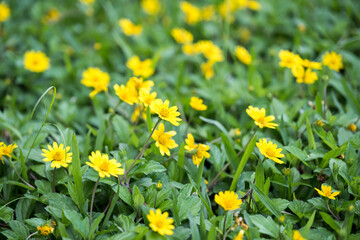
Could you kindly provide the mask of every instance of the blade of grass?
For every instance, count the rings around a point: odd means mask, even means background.
[[[72,162],[73,172],[72,172],[74,180],[75,187],[78,205],[79,209],[83,212],[83,207],[85,200],[83,189],[82,179],[81,166],[80,156],[77,139],[75,134],[73,134],[72,139]]]

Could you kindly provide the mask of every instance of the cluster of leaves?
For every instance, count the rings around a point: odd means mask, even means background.
[[[360,134],[356,129],[360,114],[358,77],[360,73],[359,42],[359,3],[355,1],[292,1],[282,0],[258,1],[263,5],[259,11],[241,9],[232,13],[232,22],[216,14],[212,20],[188,25],[177,1],[160,1],[161,9],[157,15],[149,15],[141,10],[141,1],[97,1],[90,6],[77,1],[19,1],[7,1],[11,11],[10,19],[0,23],[0,142],[18,144],[11,157],[4,156],[4,164],[0,163],[0,237],[10,239],[40,238],[41,234],[31,235],[46,224],[55,228],[49,237],[60,239],[196,239],[234,238],[243,230],[245,238],[294,239],[296,229],[305,239],[360,239],[360,206],[359,167]],[[179,147],[171,150],[172,156],[162,156],[153,142],[148,144],[143,157],[134,161],[147,140],[157,119],[148,110],[146,120],[130,121],[134,107],[118,100],[111,87],[108,93],[99,93],[93,98],[89,98],[89,89],[81,84],[81,73],[89,67],[96,66],[108,72],[111,78],[111,84],[125,84],[132,75],[125,62],[134,55],[153,59],[155,72],[151,78],[158,96],[178,106],[184,123],[176,127],[166,122],[165,127],[178,133],[173,138]],[[299,85],[291,76],[291,70],[279,67],[278,53],[280,49],[288,49],[314,61],[325,52],[333,50],[343,55],[344,69],[338,72],[324,70],[313,85]],[[179,27],[186,28],[197,40],[212,39],[223,52],[224,60],[215,64],[213,78],[207,80],[201,70],[203,56],[187,56],[171,36],[171,30]],[[99,174],[85,164],[91,151],[102,151],[118,161],[127,172],[126,178],[102,178],[95,194],[93,221],[89,224],[91,195]],[[57,168],[55,179],[55,193],[52,188],[54,170],[43,159],[41,149],[55,141],[71,147],[72,161],[68,168]],[[175,226],[173,235],[161,236],[149,227],[148,212],[153,208],[168,212]],[[42,50],[51,60],[51,67],[43,73],[33,73],[23,68],[23,57],[25,52],[33,49]],[[274,116],[278,125],[276,129],[258,129],[245,110],[249,105],[263,107]],[[190,152],[185,151],[185,139],[190,131],[197,141],[209,145],[210,158],[202,161],[199,166],[194,165]],[[269,138],[282,148],[284,164],[277,164],[269,159],[265,160],[255,144],[261,138]],[[215,194],[227,190],[235,191],[243,201],[239,209],[225,212],[214,200]],[[125,36],[118,24],[120,18],[128,18],[143,26],[141,35],[134,37]],[[252,63],[246,66],[237,60],[234,49],[239,43],[251,51]],[[333,201],[320,196],[314,188],[321,188],[323,183],[341,192]],[[188,105],[192,96],[202,97],[208,109],[198,113]],[[56,22],[43,22],[51,8],[57,8],[62,17]],[[207,1],[212,4],[216,10],[224,1]],[[192,1],[195,6],[205,6],[204,1]],[[240,128],[241,134],[236,134],[235,128]]]

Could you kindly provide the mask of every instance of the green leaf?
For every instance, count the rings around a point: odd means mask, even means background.
[[[230,191],[235,191],[237,184],[237,183],[244,168],[255,146],[256,141],[257,139],[257,135],[255,135],[251,140],[247,147],[243,156],[238,166],[236,171],[232,182],[230,187]]]
[[[34,200],[30,199],[20,199],[17,204],[15,209],[16,219],[19,220],[23,220],[28,219],[33,209],[35,202]]]
[[[9,222],[9,224],[10,228],[18,235],[20,239],[26,239],[29,234],[29,231],[26,225],[22,222],[18,220],[13,220]]]
[[[255,193],[256,193],[260,200],[265,206],[268,210],[278,218],[282,215],[270,198],[266,195],[255,185],[251,183],[251,187]]]
[[[224,133],[220,133],[222,141],[223,141],[226,153],[227,156],[229,161],[235,170],[237,164],[237,160],[236,162],[237,157],[236,153],[232,146],[231,145],[229,140],[225,134]]]
[[[310,202],[316,209],[324,211],[328,211],[327,208],[325,200],[321,199],[323,198],[318,197],[317,198],[313,198],[308,200],[308,202]]]
[[[299,200],[295,200],[289,204],[289,208],[301,219],[301,218],[305,217],[309,218],[314,211],[314,207],[310,204],[306,202]]]
[[[203,121],[214,125],[220,129],[228,138],[229,139],[231,139],[228,133],[228,132],[224,126],[219,122],[215,120],[210,119],[200,116],[199,118]]]
[[[288,147],[284,147],[284,148],[299,159],[303,161],[306,159],[307,155],[305,152],[298,148],[294,146],[286,146]]]
[[[196,223],[190,210],[187,213],[187,218],[189,219],[191,231],[192,233],[192,240],[201,240],[198,228]]]
[[[85,200],[83,189],[82,178],[81,165],[80,156],[77,139],[75,134],[73,134],[72,139],[72,172],[74,180],[75,190],[78,207],[82,211]]]
[[[346,145],[341,146],[330,151],[325,154],[322,161],[321,162],[321,168],[325,168],[329,163],[329,161],[331,158],[335,158],[346,152]]]
[[[97,229],[100,223],[104,216],[104,213],[101,213],[91,224],[90,231],[89,229],[88,239],[92,239],[93,237],[93,235]]]
[[[0,208],[0,220],[2,220],[7,223],[12,220],[13,220],[13,217],[14,213],[13,215],[14,210],[12,208],[5,206],[4,206]]]
[[[323,212],[320,212],[320,214],[323,220],[334,230],[338,232],[339,232],[341,227],[339,223],[337,221],[333,220],[331,216],[330,217],[327,213]]]
[[[153,173],[162,172],[166,171],[166,168],[158,162],[151,160],[148,162],[147,162],[139,167],[134,173],[142,173],[146,175]]]
[[[208,212],[210,218],[214,216],[214,214],[210,206],[211,206],[211,204],[208,198],[205,198],[202,193],[201,193],[197,187],[195,182],[188,173],[188,177],[192,185],[195,189],[197,193],[205,207]]]
[[[307,135],[309,146],[310,148],[315,149],[316,149],[316,145],[312,129],[311,125],[308,118],[306,118],[306,129]]]
[[[320,94],[320,92],[318,92],[315,99],[316,112],[320,115],[323,116],[323,112],[322,101]]]
[[[85,239],[89,234],[89,220],[86,216],[86,218],[83,218],[81,214],[76,211],[71,210],[63,209],[63,213],[66,218],[66,219],[70,221],[74,229]]]
[[[307,235],[314,221],[316,213],[316,209],[312,214],[307,223],[301,230],[301,233],[305,235]]]
[[[150,134],[152,132],[153,124],[150,111],[150,107],[148,107],[146,111],[146,119],[147,127]]]
[[[178,205],[179,217],[180,222],[181,222],[186,219],[187,219],[188,213],[189,210],[193,216],[198,216],[201,208],[201,199],[197,197],[194,196],[184,197],[179,196],[178,200],[177,201]]]
[[[177,161],[177,165],[181,168],[184,169],[185,152],[184,148],[185,144],[183,143],[182,143],[179,149],[178,157]]]
[[[280,228],[278,224],[275,223],[273,219],[269,216],[266,219],[264,216],[260,215],[251,215],[253,216],[249,216],[253,224],[257,227],[258,227],[260,232],[264,234],[266,234],[276,239],[280,238],[279,237]]]
[[[106,121],[104,115],[101,115],[100,120],[100,125],[98,130],[97,133],[95,144],[95,150],[97,150],[102,151],[103,147],[103,143],[105,138],[106,132]]]
[[[205,160],[203,160],[200,164],[198,169],[197,170],[196,179],[195,179],[198,189],[200,189],[201,182],[203,173],[204,166]]]

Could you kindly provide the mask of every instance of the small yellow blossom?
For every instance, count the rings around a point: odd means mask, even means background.
[[[154,72],[153,63],[151,59],[147,59],[143,61],[140,60],[138,56],[137,57],[136,55],[132,57],[127,61],[126,66],[134,72],[132,73],[136,76],[141,76],[147,78],[151,76]]]
[[[302,60],[300,56],[291,52],[287,50],[280,50],[279,54],[278,55],[281,61],[280,61],[279,65],[282,67],[291,68],[294,66],[302,63]]]
[[[80,2],[86,5],[89,5],[94,3],[96,1],[94,0],[80,0]]]
[[[285,216],[283,214],[281,217],[280,215],[279,221],[283,223],[284,223],[285,219]]]
[[[182,50],[184,54],[185,52],[185,54],[190,56],[195,55],[200,53],[196,44],[186,44],[182,46]]]
[[[239,208],[242,203],[242,199],[238,199],[238,195],[233,191],[225,191],[225,193],[223,193],[222,191],[215,195],[215,202],[225,209],[226,211],[231,210],[235,210]]]
[[[252,61],[252,58],[248,51],[243,47],[241,46],[237,46],[235,49],[235,53],[238,59],[243,63],[247,65],[250,65]]]
[[[178,121],[181,121],[181,118],[176,117],[180,115],[180,114],[177,110],[179,109],[175,106],[169,108],[169,102],[170,101],[166,100],[164,102],[160,99],[156,99],[154,100],[153,100],[150,106],[150,109],[155,113],[162,119],[169,122],[174,125],[177,126],[179,125]]]
[[[260,139],[259,142],[256,143],[256,145],[261,153],[263,155],[267,158],[272,160],[277,163],[281,164],[283,163],[285,163],[278,158],[284,158],[284,154],[281,153],[282,149],[281,148],[277,148],[277,145],[270,141],[268,143],[267,141],[264,137],[263,139]]]
[[[357,126],[353,123],[352,123],[347,127],[353,132],[355,132],[357,128]]]
[[[307,60],[309,59],[305,59],[302,61],[302,65],[307,68],[313,69],[320,70],[322,67],[320,62],[314,62]]]
[[[158,232],[161,235],[173,235],[173,229],[175,228],[173,224],[173,219],[169,218],[168,219],[168,214],[169,213],[165,212],[162,214],[160,209],[157,209],[155,213],[153,210],[150,210],[148,215],[147,216],[148,222],[149,220],[149,225],[154,232]]]
[[[127,86],[129,86],[131,85],[138,91],[142,90],[149,91],[151,90],[152,86],[154,86],[154,82],[150,80],[144,82],[142,77],[138,78],[137,77],[133,77],[131,78],[130,78],[127,84]]]
[[[51,8],[43,18],[42,20],[44,24],[48,23],[52,23],[56,22],[60,19],[61,15],[58,9],[54,8]]]
[[[132,122],[136,122],[138,119],[141,113],[142,109],[142,108],[141,106],[137,106],[134,110],[134,111],[131,116],[131,120]]]
[[[333,51],[331,52],[326,52],[322,59],[323,66],[324,65],[329,67],[329,68],[338,72],[341,70],[339,69],[343,69],[342,57],[341,54],[338,54]]]
[[[209,21],[213,19],[215,15],[215,7],[212,5],[208,5],[210,6],[206,6],[202,8],[202,19],[205,21]]]
[[[130,105],[134,105],[133,104],[138,102],[138,94],[136,90],[136,89],[131,86],[126,86],[122,85],[120,86],[117,84],[115,84],[113,88],[114,88],[116,95],[123,101]]]
[[[151,104],[155,99],[157,95],[157,93],[155,92],[149,93],[151,92],[146,89],[140,89],[139,94],[139,99],[141,103],[143,103],[145,107],[147,107],[151,105]]]
[[[161,4],[159,0],[142,0],[141,3],[142,8],[146,13],[150,15],[154,15],[158,14],[161,8]]]
[[[180,28],[173,28],[171,32],[172,37],[174,38],[177,43],[183,44],[187,44],[192,42],[193,40],[193,35],[188,31],[184,29]]]
[[[204,103],[203,105],[203,100],[201,98],[195,97],[191,97],[190,104],[190,106],[194,109],[198,111],[203,111],[207,110],[207,107]]]
[[[10,158],[12,153],[14,149],[18,147],[16,144],[14,144],[6,145],[4,142],[0,142],[0,159],[4,165],[3,157],[6,156]]]
[[[0,23],[6,21],[9,17],[10,15],[10,11],[11,13],[10,9],[5,2],[1,2],[0,5]]]
[[[298,30],[301,32],[305,32],[306,30],[306,25],[303,23],[299,23],[297,26]]]
[[[121,27],[123,32],[128,36],[136,36],[141,34],[142,30],[142,26],[140,25],[136,25],[132,23],[129,19],[123,18],[121,19],[120,19],[118,23],[120,27]]]
[[[270,116],[266,116],[266,110],[263,108],[260,109],[256,107],[249,106],[246,112],[255,122],[255,124],[261,128],[265,127],[275,129],[276,125],[277,126],[279,125],[275,123],[270,122],[276,119],[275,118],[275,117],[271,115]]]
[[[184,149],[188,151],[191,151],[197,148],[198,146],[199,145],[195,144],[194,138],[192,134],[190,133],[187,134],[187,139],[185,139],[185,141],[186,145],[185,145]]]
[[[303,66],[299,64],[292,67],[292,73],[295,78],[296,76],[296,81],[299,83],[313,84],[317,79],[318,81],[318,77],[316,73],[316,72],[311,71],[311,69],[309,68],[305,70]]]
[[[221,49],[211,41],[207,40],[203,40],[196,43],[196,47],[197,51],[201,52],[207,59],[213,62],[222,62],[224,59],[223,54]]]
[[[195,24],[200,21],[202,20],[202,14],[201,10],[197,7],[193,5],[188,2],[185,1],[180,3],[180,7],[182,11],[185,15],[185,22],[191,25]]]
[[[329,186],[322,184],[321,186],[321,190],[320,190],[316,188],[315,189],[318,193],[319,194],[322,196],[326,197],[330,199],[335,200],[335,196],[339,195],[341,193],[337,191],[333,193],[332,194],[331,186]]]
[[[89,158],[90,162],[86,162],[87,165],[91,167],[99,173],[99,177],[103,178],[106,177],[110,177],[110,175],[117,177],[124,174],[124,169],[120,168],[121,164],[119,163],[114,159],[109,160],[109,156],[106,154],[101,154],[100,150],[95,152],[97,153],[93,152],[89,156]]]
[[[41,51],[37,51],[31,50],[32,51],[27,51],[24,56],[24,65],[25,69],[26,69],[33,72],[43,72],[48,69],[49,69],[50,65],[50,61],[48,57],[42,52]]]
[[[210,158],[210,154],[207,151],[209,150],[209,146],[204,144],[198,144],[196,153],[192,155],[193,164],[197,165],[198,168],[200,164],[204,158]]]
[[[42,226],[38,226],[37,229],[40,234],[44,236],[47,236],[51,234],[52,232],[53,234],[54,228],[47,224],[46,224]]]
[[[102,44],[98,42],[95,42],[93,46],[94,50],[100,50],[102,48]]]
[[[53,142],[53,146],[49,145],[47,145],[48,150],[44,149],[42,149],[43,153],[41,155],[45,157],[43,160],[45,162],[51,162],[51,167],[54,168],[67,167],[69,162],[70,164],[72,161],[72,153],[69,153],[70,148],[68,145],[65,149],[63,144],[58,145],[57,142]]]
[[[318,127],[323,127],[324,123],[323,124],[322,120],[317,120],[316,125],[320,126]]]
[[[294,230],[293,233],[293,238],[291,239],[296,240],[306,240],[306,239],[302,237],[302,236],[298,230]]]
[[[252,10],[257,11],[261,9],[261,4],[259,2],[255,1],[248,1],[248,8]]]
[[[163,185],[160,180],[159,180],[156,186],[157,190],[161,190],[161,189]]]
[[[164,132],[165,128],[163,123],[160,123],[158,129],[153,132],[152,138],[156,141],[155,145],[159,148],[161,155],[164,156],[164,154],[170,156],[170,150],[168,149],[172,149],[178,146],[172,138],[171,140],[171,137],[176,135],[176,132],[174,131]]]
[[[82,76],[81,83],[86,86],[94,88],[94,90],[88,95],[92,98],[98,93],[102,91],[108,92],[108,85],[110,81],[110,77],[108,73],[102,71],[98,68],[89,67],[87,70],[83,71]]]
[[[251,33],[249,29],[244,27],[240,28],[239,30],[240,40],[241,38],[242,42],[247,43],[249,42],[251,35]]]
[[[234,240],[243,240],[244,232],[245,234],[244,230],[240,230],[238,234]]]
[[[211,79],[214,75],[215,73],[213,68],[214,62],[213,62],[209,60],[209,61],[205,62],[207,63],[202,63],[201,65],[201,69],[204,75],[207,80]]]

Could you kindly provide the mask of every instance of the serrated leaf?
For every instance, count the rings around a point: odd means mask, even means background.
[[[264,234],[266,234],[276,239],[280,238],[279,237],[280,228],[278,224],[276,224],[274,220],[269,216],[266,219],[264,216],[260,215],[251,215],[253,216],[249,216],[252,222],[255,226],[259,228],[259,231]]]

